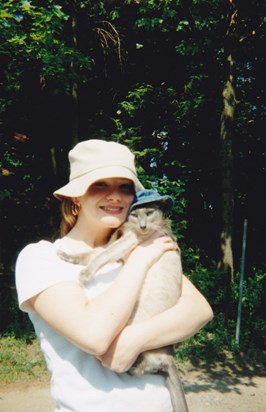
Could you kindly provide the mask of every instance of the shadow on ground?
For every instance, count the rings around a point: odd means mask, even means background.
[[[211,389],[215,390],[221,393],[233,392],[237,394],[242,394],[240,387],[243,386],[256,389],[257,385],[253,378],[266,378],[266,356],[265,352],[261,352],[259,355],[253,356],[246,356],[242,354],[234,355],[227,353],[220,354],[219,359],[216,358],[215,361],[204,359],[206,360],[198,360],[195,356],[188,362],[180,365],[180,370],[181,376],[186,388],[186,393],[194,392],[193,393],[208,391]]]

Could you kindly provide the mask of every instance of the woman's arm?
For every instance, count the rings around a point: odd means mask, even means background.
[[[115,371],[120,373],[129,369],[139,354],[145,351],[162,347],[180,342],[192,336],[214,316],[211,307],[203,296],[187,278],[183,275],[183,282],[182,293],[176,305],[168,310],[157,315],[151,319],[140,323],[127,326],[124,329],[115,340],[109,349],[100,359],[103,365]]]
[[[97,356],[105,353],[113,340],[126,324],[131,314],[140,291],[144,279],[148,269],[165,251],[170,250],[176,247],[169,237],[156,238],[155,236],[140,245],[133,251],[114,282],[106,291],[89,302],[80,286],[74,282],[65,282],[57,284],[48,288],[32,298],[28,302],[31,306],[33,310],[39,314],[47,324],[65,337],[84,350]]]

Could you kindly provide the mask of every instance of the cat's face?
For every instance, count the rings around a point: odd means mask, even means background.
[[[128,218],[128,224],[134,225],[135,230],[137,229],[139,233],[144,234],[150,231],[153,231],[159,229],[163,218],[163,212],[156,204],[152,204],[147,207],[142,207],[134,209],[130,214]]]

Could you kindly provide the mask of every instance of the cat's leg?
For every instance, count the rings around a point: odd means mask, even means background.
[[[171,351],[171,348],[165,347],[167,348],[161,348],[154,350],[145,352],[139,355],[137,359],[131,367],[128,372],[131,376],[139,376],[145,374],[156,374],[163,371],[166,367],[164,366],[168,361],[168,357],[170,360],[173,356],[167,353]]]
[[[59,258],[69,263],[78,264],[86,264],[86,262],[88,257],[88,253],[75,254],[73,255],[67,253],[59,249],[56,253]]]
[[[100,268],[109,263],[113,263],[121,260],[125,260],[125,257],[138,245],[139,241],[137,235],[133,231],[129,231],[120,238],[114,242],[109,244],[103,249],[101,249],[99,253],[91,253],[88,258],[86,266],[80,273],[80,281],[85,284]]]

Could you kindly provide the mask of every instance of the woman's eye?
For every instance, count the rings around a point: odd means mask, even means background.
[[[92,185],[92,186],[96,188],[105,188],[107,186],[105,182],[97,182]]]
[[[134,189],[133,185],[129,184],[124,184],[120,186],[120,188],[123,192],[128,193],[134,193]]]
[[[100,192],[104,190],[106,190],[107,185],[106,184],[105,182],[95,182],[95,183],[91,185],[89,189],[89,193],[94,194]]]

